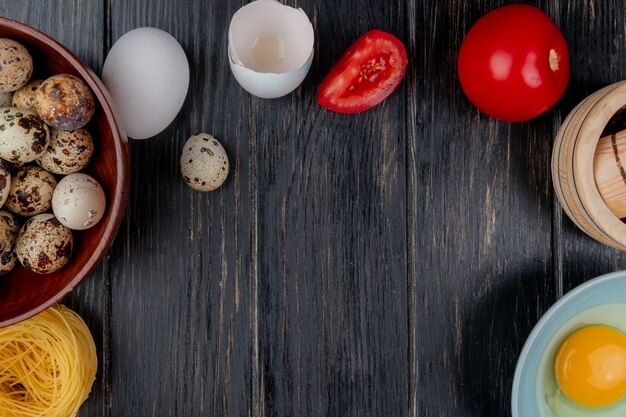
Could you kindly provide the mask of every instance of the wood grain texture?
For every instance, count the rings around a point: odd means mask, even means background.
[[[624,3],[618,0],[530,0],[556,20],[570,44],[572,75],[567,93],[554,109],[529,123],[509,124],[492,120],[475,109],[462,93],[456,73],[456,54],[465,33],[481,15],[508,1],[410,0],[406,2],[283,0],[304,10],[312,20],[316,32],[315,61],[303,85],[290,96],[272,101],[254,98],[241,89],[230,72],[226,57],[227,27],[231,16],[247,0],[176,0],[22,2],[0,1],[0,14],[29,23],[58,39],[99,72],[107,49],[126,31],[146,24],[167,30],[182,43],[192,67],[190,93],[179,116],[169,128],[153,139],[131,142],[132,186],[126,219],[108,258],[66,301],[87,319],[96,339],[102,366],[92,394],[79,415],[97,417],[142,416],[327,416],[498,417],[510,415],[510,392],[515,365],[524,341],[541,315],[564,293],[596,275],[626,267],[625,255],[592,241],[565,218],[551,188],[550,148],[561,121],[574,105],[596,89],[626,77]],[[386,102],[364,114],[350,116],[330,113],[315,103],[319,83],[337,57],[359,36],[373,28],[389,31],[405,41],[410,62],[404,82]],[[202,130],[214,134],[223,143],[231,159],[231,175],[222,189],[205,195],[187,188],[179,175],[179,154],[187,137]]]
[[[407,331],[405,134],[404,84],[379,107],[358,115],[332,114],[316,104],[317,86],[332,64],[352,42],[368,30],[378,28],[404,37],[404,5],[400,2],[376,2],[372,1],[332,2],[299,1],[286,3],[303,8],[312,19],[316,32],[315,62],[304,84],[293,95],[274,101],[252,99],[258,148],[259,290],[259,340],[262,416],[356,416],[405,415],[408,402]],[[336,16],[351,16],[341,20]]]
[[[80,59],[93,68],[100,68],[104,59],[102,41],[104,36],[103,1],[62,0],[53,2],[29,2],[5,0],[0,3],[0,15],[25,23],[45,33],[58,41],[71,51]],[[108,357],[108,340],[109,336],[107,302],[110,282],[109,265],[109,258],[105,256],[99,266],[62,302],[80,314],[93,334],[97,349],[99,365],[98,373],[89,399],[80,410],[78,416],[107,416],[109,386],[107,382],[107,376],[110,371]]]
[[[113,294],[112,317],[112,360],[115,365],[112,376],[112,415],[168,416],[249,415],[251,410],[253,333],[251,308],[254,302],[252,264],[256,256],[254,239],[255,215],[251,177],[254,131],[249,122],[248,99],[230,73],[226,56],[226,22],[243,3],[233,1],[208,4],[199,2],[152,1],[150,2],[111,2],[112,41],[116,40],[124,33],[139,26],[155,26],[172,34],[183,46],[192,69],[189,95],[177,119],[163,133],[149,140],[131,142],[133,178],[126,222],[120,233],[121,244],[112,253]],[[222,142],[230,157],[231,174],[222,189],[211,193],[198,193],[187,187],[181,177],[179,161],[183,144],[189,136],[202,131],[212,133]]]
[[[506,2],[498,1],[476,2],[439,1],[417,3],[410,16],[415,32],[410,54],[416,59],[408,80],[412,84],[408,107],[416,110],[407,118],[410,133],[409,152],[413,164],[410,168],[409,196],[414,259],[411,265],[415,283],[411,316],[416,331],[412,341],[414,372],[417,378],[411,415],[416,416],[504,416],[510,413],[510,391],[516,361],[524,341],[539,317],[556,300],[551,251],[551,222],[552,192],[548,171],[551,139],[552,112],[527,123],[512,124],[496,121],[482,114],[466,99],[459,85],[456,70],[456,55],[464,35],[479,17]]]

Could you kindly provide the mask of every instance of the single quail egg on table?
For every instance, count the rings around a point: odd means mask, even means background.
[[[83,128],[68,131],[51,128],[49,145],[45,151],[36,162],[44,169],[55,174],[66,175],[80,171],[88,165],[94,152],[94,145],[92,136],[87,129]]]
[[[80,173],[76,173],[65,176],[59,183],[54,191],[52,199],[52,207],[54,214],[63,225],[74,230],[84,230],[92,227],[100,221],[104,214],[106,206],[106,198],[103,190],[99,183],[92,177],[88,175]]]
[[[70,229],[62,225],[54,215],[49,213],[43,213],[29,219],[21,228],[17,238],[15,251],[18,259],[22,265],[38,273],[44,274],[54,272],[63,267],[69,260],[71,256],[73,247],[73,237]]]
[[[53,193],[57,184],[55,177],[47,171],[37,166],[22,166],[12,175],[10,191],[4,207],[8,210],[16,214],[23,216],[33,216],[44,212],[51,209]]]
[[[16,41],[6,38],[0,38],[0,70],[0,91],[5,92],[11,92],[18,89],[27,83],[31,76],[33,71],[33,63],[32,58],[27,49],[22,45]]]
[[[41,156],[47,147],[49,139],[49,131],[47,126],[36,113],[30,110],[10,107],[0,108],[0,158],[15,164],[22,164],[33,161]]]
[[[95,103],[93,95],[86,83],[79,78],[68,74],[57,74],[47,79],[38,87],[35,98],[35,109],[44,122],[52,127],[63,130],[71,130],[80,128],[87,124],[93,115],[95,110]]]
[[[30,82],[14,92],[12,97],[10,106],[24,109],[35,110],[35,98],[38,87],[44,82],[38,79]]]
[[[199,191],[211,191],[216,189],[221,186],[228,176],[229,166],[228,157],[225,150],[218,140],[209,134],[205,133],[200,133],[190,137],[185,143],[180,160],[181,168],[181,173],[185,182],[192,188]]]
[[[274,98],[284,96],[297,88],[307,75],[313,59],[314,33],[312,25],[304,11],[287,6],[275,0],[256,0],[242,7],[233,16],[228,31],[228,56],[231,70],[241,86],[250,93],[262,98]]]
[[[0,275],[4,274],[12,270],[15,265],[17,257],[15,253],[14,248],[19,230],[20,230],[20,226],[13,215],[6,211],[0,211]]]

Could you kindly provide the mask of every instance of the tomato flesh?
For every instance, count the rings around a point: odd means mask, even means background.
[[[566,42],[559,29],[545,13],[533,6],[521,4],[499,7],[479,19],[470,30],[462,43],[458,59],[458,70],[460,83],[469,100],[483,112],[492,117],[511,122],[517,122],[529,120],[549,110],[563,95],[569,80],[569,56]]]
[[[343,113],[357,113],[368,109],[380,103],[393,92],[403,78],[406,69],[407,61],[406,49],[400,40],[391,34],[377,30],[372,30],[361,37],[352,45],[348,49],[332,68],[322,82],[318,96],[318,103],[332,111]]]

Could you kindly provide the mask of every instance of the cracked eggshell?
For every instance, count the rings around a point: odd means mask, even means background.
[[[144,139],[152,137],[163,131],[175,118],[181,109],[186,98],[189,85],[190,73],[189,64],[184,50],[175,38],[165,31],[156,28],[144,27],[129,31],[117,40],[106,57],[102,72],[102,80],[114,101],[121,124],[129,137],[136,139]]]
[[[52,205],[52,196],[57,183],[56,179],[52,174],[41,168],[36,166],[22,166],[12,175],[10,191],[4,207],[8,210],[16,214],[23,216],[33,216],[49,210]]]
[[[276,98],[288,94],[297,88],[307,75],[313,59],[314,33],[312,25],[304,11],[287,6],[275,0],[256,0],[242,7],[234,14],[229,26],[228,41],[228,57],[231,70],[239,83],[249,93],[262,98]]]
[[[0,211],[0,276],[10,271],[14,268],[17,258],[14,248],[19,230],[20,230],[20,226],[13,215],[6,211]]]
[[[190,137],[186,142],[183,149],[180,160],[181,168],[181,174],[185,182],[192,188],[199,191],[213,191],[222,185],[228,176],[229,168],[229,164],[228,157],[225,150],[218,140],[211,135],[206,133],[200,133]]]
[[[0,108],[0,157],[6,161],[16,164],[22,164],[33,161],[38,158],[45,150],[48,144],[49,138],[49,131],[47,126],[35,112],[30,110],[10,107]]]
[[[0,70],[0,91],[5,92],[15,91],[27,83],[31,76],[33,71],[33,63],[32,58],[27,49],[19,43],[11,39],[5,38],[0,38]]]
[[[19,232],[15,247],[15,251],[18,259],[23,266],[41,274],[50,273],[54,272],[62,268],[70,259],[74,243],[71,230],[64,226],[57,220],[53,214],[47,213],[43,213],[29,219],[22,227]]]
[[[88,175],[80,173],[76,173],[65,176],[58,184],[54,192],[52,199],[52,207],[55,217],[65,226],[74,230],[84,230],[93,226],[99,222],[105,213],[106,205],[106,198],[103,190],[99,183],[92,177]]]
[[[51,128],[49,145],[46,150],[36,162],[44,169],[55,174],[66,175],[80,171],[88,165],[94,152],[94,145],[92,136],[87,129],[83,128],[68,131]]]

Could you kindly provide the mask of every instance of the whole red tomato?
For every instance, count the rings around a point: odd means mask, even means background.
[[[469,31],[461,46],[458,59],[458,70],[460,82],[465,93],[472,103],[483,112],[495,118],[510,122],[517,122],[529,120],[547,111],[558,101],[565,91],[569,78],[569,56],[566,42],[558,27],[544,12],[533,6],[522,4],[516,4],[498,8],[480,18]]]

